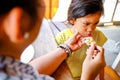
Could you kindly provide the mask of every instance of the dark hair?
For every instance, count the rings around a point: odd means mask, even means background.
[[[72,0],[70,6],[68,10],[68,22],[69,20],[75,18],[73,19],[79,18],[85,16],[89,14],[92,14],[97,12],[100,11],[102,15],[104,13],[103,4],[102,0]]]
[[[36,8],[38,0],[0,0],[0,17],[3,15],[7,14],[12,8],[17,7],[21,7],[24,11],[28,13],[32,19],[32,20],[36,20],[37,16],[37,10],[36,12],[37,9]]]

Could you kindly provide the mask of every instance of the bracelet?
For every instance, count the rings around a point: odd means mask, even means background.
[[[66,44],[61,44],[57,47],[64,49],[67,54],[67,56],[70,56],[72,53],[72,51],[70,47]]]

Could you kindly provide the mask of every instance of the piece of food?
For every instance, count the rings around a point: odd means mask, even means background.
[[[89,46],[91,46],[92,43],[96,43],[92,37],[86,37],[84,38],[83,39],[83,43],[84,43]],[[94,58],[98,53],[99,52],[101,51],[99,50],[98,50],[96,46],[95,45],[94,51],[94,55],[93,53],[92,59],[94,59]]]
[[[83,39],[83,43],[84,43],[89,46],[90,46],[93,41],[95,43],[94,39],[91,37],[86,37],[84,38]]]

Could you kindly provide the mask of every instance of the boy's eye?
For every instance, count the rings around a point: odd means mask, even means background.
[[[86,23],[82,23],[87,26],[88,25],[90,24],[88,23],[84,22]]]
[[[99,21],[94,24],[96,25],[100,22]]]
[[[96,22],[98,23],[95,23],[96,26],[99,22]]]

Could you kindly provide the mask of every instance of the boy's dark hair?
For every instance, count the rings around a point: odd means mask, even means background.
[[[75,18],[73,19],[79,18],[85,16],[89,14],[91,14],[95,13],[99,11],[103,14],[104,13],[103,4],[102,0],[72,0],[70,6],[68,10],[68,22],[69,20]]]
[[[37,0],[0,0],[0,17],[3,15],[7,14],[12,8],[16,7],[20,7],[21,8],[30,15],[33,20],[36,20],[37,14],[36,8],[37,4]]]

